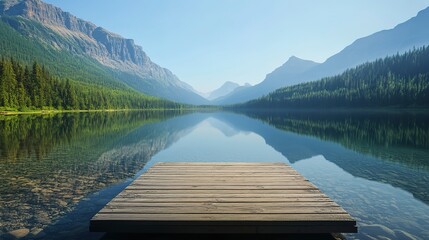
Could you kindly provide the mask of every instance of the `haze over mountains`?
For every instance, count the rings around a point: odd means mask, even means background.
[[[429,45],[429,28],[427,27],[429,22],[429,7],[417,13],[417,16],[412,18],[405,22],[398,25],[392,29],[381,31],[357,40],[338,53],[329,58],[323,63],[319,64],[307,60],[303,60],[296,57],[292,57],[283,65],[267,75],[264,81],[252,87],[246,89],[234,91],[216,103],[221,104],[233,104],[248,101],[262,96],[281,87],[289,86],[300,83],[317,80],[321,78],[339,74],[345,70],[366,62],[398,53],[402,53],[413,48],[417,48],[425,45]]]
[[[248,83],[247,83],[242,86],[241,86],[237,83],[229,81],[227,81],[220,87],[206,94],[205,94],[204,98],[205,97],[209,100],[213,101],[217,101],[223,97],[238,89],[244,89],[252,86]]]
[[[208,101],[197,94],[191,86],[181,81],[170,71],[152,62],[140,46],[134,44],[133,39],[126,39],[103,28],[78,18],[54,6],[38,0],[1,0],[0,5],[1,21],[13,29],[27,40],[26,44],[41,47],[51,54],[53,58],[62,59],[65,55],[77,62],[88,61],[98,70],[88,69],[88,71],[99,71],[93,75],[104,75],[112,82],[119,82],[115,85],[124,85],[143,93],[179,102],[195,104],[204,104]],[[38,59],[48,57],[39,54],[31,50],[24,58],[29,59]],[[14,53],[0,52],[7,56]],[[20,48],[18,45],[12,48]],[[4,43],[10,45],[14,43]]]

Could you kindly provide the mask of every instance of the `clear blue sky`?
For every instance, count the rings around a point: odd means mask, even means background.
[[[64,0],[45,0],[83,19],[87,20],[125,37],[134,39],[137,44],[142,46],[144,50],[154,62],[169,69],[182,80],[192,85],[198,90],[205,92],[216,88],[226,81],[232,81],[242,84],[246,82],[253,84],[263,81],[265,75],[284,63],[291,55],[320,62],[338,52],[358,38],[366,36],[380,30],[388,29],[416,15],[418,11],[429,6],[429,0],[274,0]]]

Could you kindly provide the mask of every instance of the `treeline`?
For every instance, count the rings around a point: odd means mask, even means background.
[[[62,79],[51,75],[42,65],[35,61],[32,66],[25,66],[16,60],[3,58],[0,62],[0,108],[4,110],[17,110],[46,109],[69,110],[82,109],[80,110],[103,109],[175,109],[183,107],[183,105],[160,99],[143,95],[134,91],[109,88],[74,82],[69,79]]]
[[[245,104],[234,106],[240,108],[320,108],[343,107],[363,108],[370,107],[429,107],[429,47],[422,47],[400,55],[399,54],[372,62],[363,64],[355,68],[348,70],[337,76],[324,78],[318,81],[310,82],[296,85],[279,89],[272,93],[259,99],[250,101]]]

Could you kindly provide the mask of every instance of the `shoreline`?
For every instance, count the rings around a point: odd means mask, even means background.
[[[0,116],[32,115],[43,115],[65,113],[79,113],[102,112],[117,112],[140,111],[218,111],[220,110],[229,112],[231,111],[240,113],[241,112],[310,112],[347,112],[351,113],[362,112],[372,113],[401,112],[424,113],[428,113],[429,108],[421,107],[423,108],[394,108],[390,107],[370,108],[338,108],[322,109],[306,108],[296,109],[286,108],[282,109],[280,108],[270,109],[250,108],[246,108],[238,109],[221,106],[208,107],[202,106],[204,107],[184,108],[177,109],[175,108],[169,108],[165,109],[161,108],[147,109],[98,109],[84,110],[80,109],[76,110],[41,110],[19,111],[14,111],[0,110]]]
[[[118,112],[139,111],[182,111],[209,110],[214,110],[212,109],[196,108],[192,108],[170,109],[164,109],[158,108],[156,109],[103,109],[81,110],[44,110],[22,111],[0,111],[0,116],[5,116],[26,115],[38,114],[43,115],[48,114],[69,113],[81,113],[86,112],[84,113],[95,112]]]

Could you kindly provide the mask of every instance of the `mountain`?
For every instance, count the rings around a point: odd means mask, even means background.
[[[251,108],[272,109],[276,108],[283,109],[287,108],[291,109],[312,108],[363,108],[386,107],[429,107],[429,46],[427,46],[407,52],[402,55],[398,54],[360,65],[333,77],[329,77],[319,80],[281,88],[261,98],[247,102],[237,107]]]
[[[207,94],[207,99],[216,101],[216,100],[228,95],[229,94],[236,90],[250,87],[252,86],[248,83],[247,83],[242,86],[239,85],[239,84],[229,81],[227,81],[220,87]]]
[[[301,77],[303,73],[313,68],[320,64],[309,60],[304,60],[294,56],[292,56],[282,65],[266,76],[264,81],[252,87],[235,89],[234,91],[227,95],[221,98],[214,100],[215,103],[220,104],[225,104],[236,103],[257,98],[265,94],[273,91],[277,89],[286,85],[285,79],[290,79],[290,84],[295,84],[300,82]]]
[[[366,62],[398,53],[403,53],[408,50],[422,46],[429,45],[429,28],[426,26],[429,21],[429,7],[420,12],[414,17],[398,25],[392,29],[381,31],[355,41],[338,53],[330,57],[323,64],[318,64],[311,62],[306,65],[307,69],[299,67],[302,65],[287,67],[287,63],[266,76],[264,81],[252,87],[239,92],[237,91],[232,93],[217,104],[231,104],[243,102],[260,97],[267,94],[277,88],[294,85],[299,83],[317,80],[321,78],[339,74],[345,70]],[[294,75],[287,71],[296,67],[297,71]],[[289,61],[295,62],[297,59],[293,57]]]
[[[217,89],[216,89],[209,93],[209,95],[207,98],[207,99],[212,100],[226,95],[230,93],[240,86],[239,84],[230,81],[226,81],[222,86]]]
[[[202,104],[208,102],[196,93],[191,86],[181,81],[170,71],[152,62],[140,46],[136,45],[132,39],[126,39],[92,23],[78,18],[54,6],[38,0],[0,0],[1,35],[10,34],[19,35],[19,43],[4,41],[0,44],[0,55],[14,57],[29,61],[33,59],[41,60],[49,68],[54,69],[54,73],[67,76],[75,80],[96,84],[109,85],[121,88],[130,88],[149,95],[160,97],[179,102],[195,104]],[[71,69],[68,73],[64,68]],[[61,68],[57,65],[67,65]],[[75,71],[80,71],[77,77]]]

